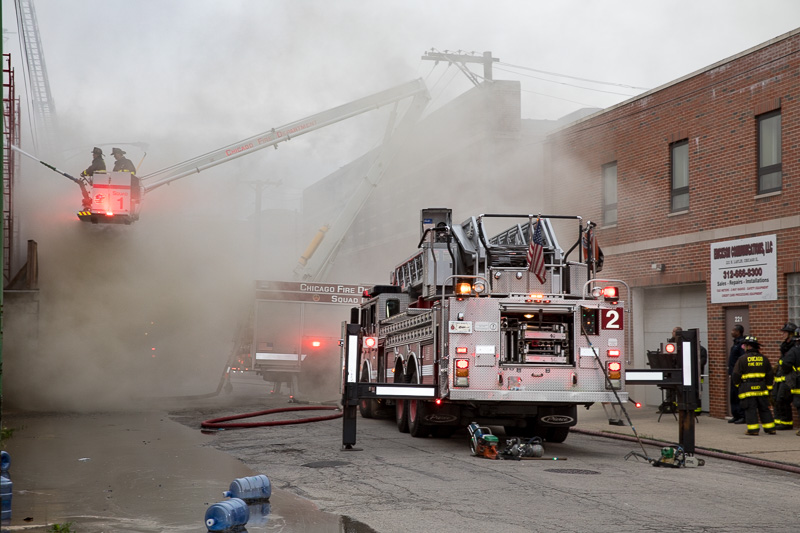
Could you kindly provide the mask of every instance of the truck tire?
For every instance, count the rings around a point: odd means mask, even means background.
[[[423,422],[425,416],[428,410],[427,407],[427,402],[420,400],[408,400],[408,420],[409,432],[413,438],[423,438],[428,437],[431,432],[431,427],[427,425]]]
[[[375,399],[359,399],[359,411],[362,418],[369,419],[375,418],[376,413],[378,409],[377,402]],[[365,366],[361,373],[360,382],[368,382],[369,380],[368,372]]]
[[[569,427],[548,427],[546,431],[545,440],[551,443],[561,443],[565,441],[569,433]]]
[[[408,400],[395,400],[395,418],[398,431],[402,433],[409,433],[408,412]],[[395,382],[401,383],[405,383],[404,375],[401,367],[395,373]]]
[[[408,400],[395,400],[395,418],[397,426],[399,432],[404,433],[409,433],[409,425],[407,413],[408,411]]]

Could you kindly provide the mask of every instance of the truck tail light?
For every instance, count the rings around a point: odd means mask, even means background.
[[[459,387],[467,387],[469,384],[469,359],[457,359],[454,361],[455,369],[455,373],[454,386]]]
[[[456,347],[455,352],[456,350],[456,354],[467,354],[468,352],[468,351],[467,347]]]
[[[607,363],[608,378],[613,380],[617,380],[621,379],[621,363],[617,361],[611,361]]]
[[[616,358],[620,357],[621,353],[622,352],[618,349],[609,349],[607,352],[607,356],[612,358]]]

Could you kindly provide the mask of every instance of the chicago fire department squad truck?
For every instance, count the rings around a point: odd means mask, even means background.
[[[446,437],[469,424],[503,426],[508,434],[543,438],[551,442],[563,442],[577,419],[577,407],[600,402],[626,402],[623,367],[626,356],[624,302],[618,297],[623,281],[595,279],[597,256],[592,222],[584,224],[580,217],[484,214],[452,225],[450,209],[424,209],[421,213],[421,235],[419,251],[393,269],[390,284],[374,286],[358,310],[352,309],[350,324],[344,324],[343,385],[346,418],[348,393],[364,418],[394,413],[398,429],[415,437]],[[557,218],[578,226],[576,243],[565,253],[559,245],[552,224]],[[511,219],[514,225],[492,237],[486,234],[488,224],[506,228]]]

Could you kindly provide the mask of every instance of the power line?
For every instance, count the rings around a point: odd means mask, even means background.
[[[630,94],[591,88],[568,83],[551,80],[513,71],[500,68],[496,66],[497,70],[507,72],[521,76],[525,76],[547,82],[559,84],[591,91],[630,97],[637,95]]]
[[[502,62],[499,62],[500,65],[526,70],[558,77],[566,78],[593,83],[605,85],[609,85],[632,89],[646,91],[651,89],[649,88],[640,87],[618,83],[601,81],[578,77],[541,70]]]

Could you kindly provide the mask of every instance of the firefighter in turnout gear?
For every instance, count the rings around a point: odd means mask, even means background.
[[[784,373],[783,366],[783,359],[795,343],[795,336],[797,328],[796,324],[788,322],[780,329],[785,333],[785,338],[780,347],[780,358],[775,368],[775,380],[772,392],[773,408],[775,419],[776,430],[793,430],[792,398],[791,389],[786,383],[787,373]]]
[[[780,363],[782,372],[785,378],[785,385],[791,395],[791,400],[795,408],[800,408],[800,383],[798,383],[798,370],[800,367],[800,329],[796,329],[794,333],[795,344],[781,359]],[[796,434],[800,437],[800,431]]]
[[[92,153],[93,159],[91,165],[84,170],[81,174],[81,177],[87,178],[91,178],[95,172],[102,172],[106,171],[106,167],[105,162],[103,158],[103,154],[102,150],[98,147],[94,147]]]
[[[734,367],[732,377],[733,384],[738,387],[738,395],[741,406],[745,413],[746,435],[759,435],[759,417],[764,431],[768,434],[775,434],[776,432],[774,420],[769,406],[769,395],[773,385],[774,377],[774,372],[767,358],[760,353],[760,344],[755,336],[750,335],[745,338],[743,344],[745,352],[737,361]]]

